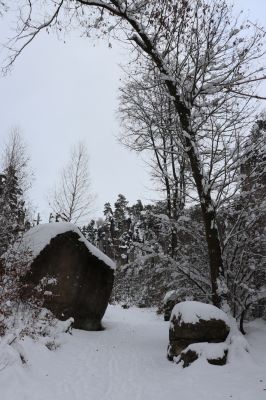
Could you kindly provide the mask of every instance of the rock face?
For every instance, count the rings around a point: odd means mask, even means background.
[[[202,342],[215,343],[224,342],[227,337],[230,330],[229,326],[229,322],[225,313],[214,306],[194,301],[187,301],[177,304],[174,308],[171,315],[169,334],[168,359],[172,361],[174,357],[178,356],[182,353],[184,357],[189,357],[183,352],[190,344]]]
[[[107,307],[113,284],[114,274],[112,261],[97,249],[88,243],[76,227],[72,228],[71,223],[66,227],[59,226],[59,224],[44,224],[44,228],[40,228],[33,233],[34,227],[26,236],[31,239],[26,242],[33,248],[32,243],[42,244],[39,253],[35,254],[29,272],[24,279],[30,284],[36,285],[44,278],[56,278],[56,285],[48,284],[47,291],[52,292],[52,296],[47,299],[44,306],[52,311],[57,318],[63,320],[74,317],[74,327],[86,330],[101,330],[101,320]],[[49,239],[49,234],[45,234],[45,230],[52,228],[46,225],[58,225],[57,232],[53,232],[53,237]]]

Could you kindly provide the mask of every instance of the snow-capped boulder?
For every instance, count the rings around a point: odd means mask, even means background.
[[[168,355],[168,359],[171,360],[180,355],[183,350],[193,343],[205,342],[214,343],[224,342],[226,339],[230,330],[228,317],[223,311],[212,305],[193,301],[186,301],[178,304],[173,308],[170,320]]]
[[[161,311],[164,313],[164,319],[165,321],[169,321],[171,316],[171,313],[175,305],[180,302],[185,300],[186,298],[187,292],[185,291],[181,288],[178,289],[169,291],[168,291],[163,298],[162,309]]]
[[[114,272],[115,265],[112,260],[87,241],[78,228],[74,225],[70,223],[50,223],[39,225],[29,230],[25,235],[23,241],[23,245],[30,251],[32,259],[30,269],[25,278],[26,282],[35,286],[44,281],[47,283],[46,291],[52,295],[47,296],[44,306],[52,311],[55,316],[62,321],[72,317],[74,318],[74,327],[87,330],[97,330],[101,329],[101,320],[107,307],[113,284]]]

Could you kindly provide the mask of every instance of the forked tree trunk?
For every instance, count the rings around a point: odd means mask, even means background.
[[[209,188],[207,186],[208,183],[204,176],[199,154],[198,155],[195,134],[191,129],[191,116],[190,109],[182,101],[177,93],[176,88],[172,80],[166,80],[165,83],[169,93],[174,102],[176,111],[179,117],[181,128],[183,131],[183,138],[186,150],[190,163],[191,170],[195,183],[201,207],[203,221],[204,221],[206,241],[208,251],[210,276],[212,293],[211,294],[212,301],[214,305],[220,308],[222,304],[222,297],[218,290],[218,278],[223,275],[223,261],[218,229],[216,223],[217,219],[216,212],[214,208]],[[148,53],[155,63],[162,74],[168,75],[160,58],[156,52],[151,49]]]
[[[173,77],[169,76],[169,72],[160,53],[149,36],[138,21],[130,16],[126,11],[121,10],[119,2],[113,1],[114,8],[104,4],[101,7],[105,8],[115,15],[127,21],[132,26],[134,33],[131,39],[147,54],[154,63],[165,80],[164,81],[170,97],[173,102],[177,113],[179,117],[187,153],[190,163],[191,170],[196,186],[201,206],[203,220],[205,227],[206,242],[208,248],[210,275],[212,291],[212,303],[218,307],[221,307],[221,297],[218,291],[218,278],[223,270],[223,263],[218,231],[216,224],[216,212],[213,207],[211,196],[205,185],[206,181],[203,175],[199,154],[197,153],[195,136],[191,129],[191,117],[189,108],[178,93]],[[88,1],[86,4],[91,4],[98,5],[100,4]]]

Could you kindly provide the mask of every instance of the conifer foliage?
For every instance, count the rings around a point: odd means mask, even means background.
[[[0,256],[6,251],[8,247],[25,229],[27,225],[26,220],[26,212],[24,195],[23,190],[25,188],[27,161],[27,156],[25,152],[23,141],[18,130],[13,130],[11,132],[2,157],[2,161],[3,171],[0,175]]]
[[[23,279],[29,269],[31,258],[31,252],[23,244],[23,234],[31,225],[27,218],[27,210],[25,198],[25,192],[30,183],[27,171],[28,159],[24,143],[18,129],[13,129],[10,134],[6,145],[1,156],[1,162],[3,170],[0,174],[0,337],[8,332],[17,330],[20,335],[25,334],[35,334],[40,327],[36,328],[44,301],[45,282],[35,287],[30,287]],[[52,320],[51,316],[47,314],[43,319],[47,322]]]

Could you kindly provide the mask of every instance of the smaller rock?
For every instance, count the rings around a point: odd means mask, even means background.
[[[171,313],[175,305],[186,300],[192,300],[194,296],[189,296],[187,295],[187,291],[181,288],[177,289],[168,291],[165,295],[163,299],[161,307],[159,307],[159,313],[163,313],[164,315],[164,319],[165,321],[169,321],[171,316]]]
[[[179,356],[190,344],[202,342],[217,343],[224,342],[226,339],[230,330],[228,317],[223,311],[212,305],[193,301],[187,301],[177,304],[173,309],[170,320],[169,339],[169,344],[167,354],[169,360],[173,361],[174,357]]]

